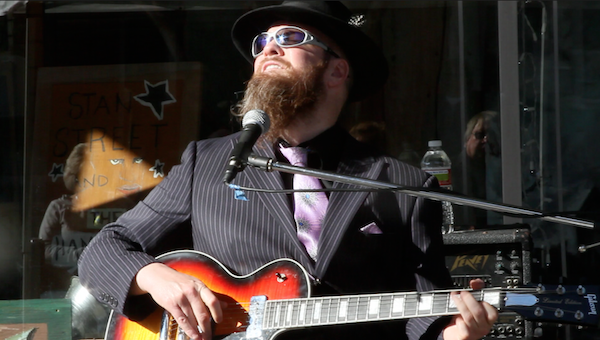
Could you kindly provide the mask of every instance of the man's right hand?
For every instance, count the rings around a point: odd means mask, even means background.
[[[179,272],[161,263],[152,263],[140,269],[134,279],[130,291],[130,295],[140,295],[149,293],[156,302],[171,314],[185,333],[192,339],[199,339],[210,340],[212,336],[211,319],[218,323],[222,320],[222,309],[218,299],[206,285],[195,277]]]

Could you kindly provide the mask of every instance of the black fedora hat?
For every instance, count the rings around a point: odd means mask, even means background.
[[[379,46],[360,29],[356,19],[347,7],[338,1],[284,1],[282,4],[262,7],[248,12],[240,17],[235,23],[232,29],[232,38],[235,46],[246,59],[252,63],[251,47],[252,41],[256,35],[267,30],[271,25],[277,22],[288,22],[298,24],[306,24],[317,29],[338,44],[346,56],[352,68],[353,76],[353,85],[349,95],[349,101],[357,101],[365,98],[381,88],[389,76],[387,62]]]

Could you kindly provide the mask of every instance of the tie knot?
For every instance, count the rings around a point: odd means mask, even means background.
[[[298,147],[283,147],[283,145],[280,149],[282,153],[288,160],[292,165],[299,166],[306,166],[307,162],[307,157],[308,151],[306,148]]]

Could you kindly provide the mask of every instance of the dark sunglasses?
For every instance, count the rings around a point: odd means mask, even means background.
[[[265,47],[271,40],[275,41],[277,45],[283,48],[297,47],[306,44],[310,44],[318,46],[322,48],[327,52],[339,59],[339,56],[326,45],[317,39],[309,32],[301,28],[293,26],[285,26],[272,33],[264,32],[255,37],[252,43],[252,54],[254,58],[258,57],[263,51]]]
[[[473,135],[476,139],[481,140],[482,140],[487,136],[485,132],[474,132]]]

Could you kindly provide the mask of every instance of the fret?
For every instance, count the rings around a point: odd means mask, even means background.
[[[292,303],[288,303],[287,306],[285,314],[285,321],[286,325],[290,325],[292,323],[293,305],[293,301]]]
[[[315,322],[313,320],[315,305],[317,301],[317,300],[312,299],[307,301],[306,311],[305,320],[305,324],[307,325],[311,325]]]
[[[293,308],[292,309],[291,321],[292,319],[291,325],[294,326],[298,326],[299,321],[300,304],[302,303],[298,300],[296,300],[292,301],[292,303]]]
[[[329,310],[330,304],[330,299],[326,298],[325,298],[323,299],[322,300],[321,309],[319,323],[322,324],[326,324],[328,319]]]
[[[447,294],[443,296],[444,309],[443,313],[449,313],[453,310],[452,307],[453,302],[450,293]]]
[[[447,295],[449,294],[443,293],[441,294],[435,294],[433,298],[433,303],[431,312],[433,313],[431,314],[443,314],[447,312]]]
[[[395,295],[393,296],[392,309],[392,315],[396,317],[399,317],[404,316],[404,311],[405,303],[406,299],[405,299],[404,295]]]
[[[404,315],[405,316],[414,316],[418,315],[417,311],[418,301],[418,295],[416,294],[407,294],[405,298]]]
[[[264,328],[268,328],[272,327],[271,320],[272,316],[271,309],[271,304],[268,300],[265,306],[265,310],[263,320],[263,326]]]
[[[331,298],[330,303],[331,301],[328,316],[328,323],[334,323],[338,321],[338,314],[340,302],[340,298],[336,297],[335,298]]]
[[[358,298],[357,307],[356,320],[358,321],[367,319],[367,314],[368,298],[363,296],[359,297]]]
[[[275,326],[280,326],[281,324],[281,317],[282,319],[281,310],[281,304],[280,302],[276,302],[275,319]]]
[[[277,316],[277,302],[275,301],[270,301],[269,304],[268,310],[270,315],[268,325],[272,328],[276,328],[278,314]]]
[[[348,300],[348,305],[347,320],[350,321],[356,321],[358,317],[358,310],[359,298],[357,297],[350,297]]]
[[[379,315],[380,303],[380,299],[376,297],[369,297],[368,316],[366,317],[371,318],[376,317]]]
[[[380,301],[381,299],[380,305],[379,318],[390,318],[392,315],[392,295],[388,294],[387,294],[380,296]]]
[[[307,306],[306,300],[304,300],[300,302],[300,307],[299,316],[298,320],[299,320],[298,324],[300,325],[304,325],[305,319],[306,318]]]
[[[449,306],[449,311],[457,311],[457,307],[455,303],[453,298],[452,298],[451,294],[448,294]]]
[[[327,322],[329,310],[330,303],[330,299],[326,298],[324,298],[322,299],[320,316],[319,322],[320,324],[324,324]]]
[[[418,315],[429,314],[431,314],[432,302],[432,295],[430,294],[419,294],[418,301]]]
[[[484,301],[495,307],[500,307],[501,297],[501,292],[499,291],[481,291],[481,295],[482,293],[483,295],[482,301]]]
[[[349,299],[347,298],[343,298],[345,299],[341,299],[338,314],[338,319],[341,321],[345,320],[347,316],[348,311],[348,307]]]
[[[322,303],[320,299],[319,301],[315,302],[314,306],[313,315],[313,321],[318,320],[316,321],[320,320],[321,309]]]

